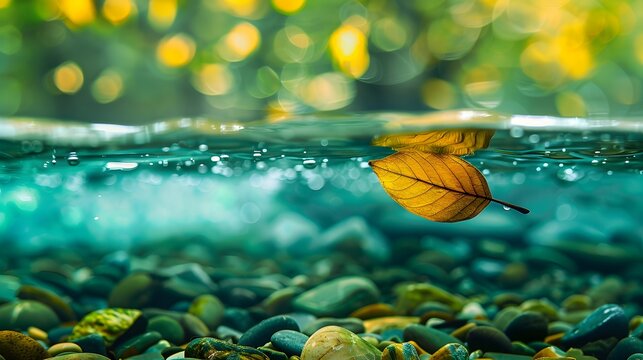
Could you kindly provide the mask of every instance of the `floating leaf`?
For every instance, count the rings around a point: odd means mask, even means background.
[[[529,213],[526,209],[501,201],[492,198],[486,181],[482,174],[472,165],[456,156],[448,154],[435,154],[409,149],[369,163],[378,177],[385,190],[391,197],[408,211],[433,221],[446,222],[454,222],[473,218],[478,214],[492,201],[514,209],[522,213]]]
[[[373,145],[390,147],[395,150],[410,149],[426,152],[459,155],[466,155],[471,154],[477,150],[487,147],[491,138],[494,134],[494,130],[486,130],[466,129],[464,130],[444,130],[434,131],[405,135],[390,135],[378,137],[372,141]]]

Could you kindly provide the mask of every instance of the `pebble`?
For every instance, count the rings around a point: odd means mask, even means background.
[[[212,338],[205,337],[192,340],[186,347],[185,352],[186,357],[193,357],[199,359],[210,359],[208,360],[229,359],[258,360],[269,360],[268,356],[267,356],[260,351],[251,347],[236,345]]]
[[[35,340],[19,332],[8,330],[0,330],[0,354],[8,360],[39,360],[48,357],[47,351]]]
[[[59,355],[55,357],[55,360],[111,360],[111,359],[105,356],[99,354],[91,353],[73,353],[75,354],[71,354]]]
[[[479,349],[485,352],[489,352],[512,353],[512,346],[511,341],[502,331],[490,326],[478,326],[469,331],[467,338],[467,343],[469,350],[477,350]]]
[[[400,309],[403,313],[409,314],[420,305],[429,301],[434,301],[449,306],[452,310],[459,311],[464,305],[464,299],[434,285],[423,283],[418,283],[414,284],[409,284],[397,288],[397,297],[396,308]]]
[[[270,341],[276,349],[281,351],[290,356],[297,355],[295,356],[300,356],[303,350],[305,343],[310,337],[300,332],[291,330],[281,330],[276,332],[271,336]]]
[[[353,333],[340,327],[333,326],[329,326],[321,329],[314,333],[307,341],[302,351],[301,360],[337,360],[360,359],[381,359],[382,353],[374,346]]]
[[[91,334],[70,340],[72,342],[79,345],[85,352],[94,353],[102,355],[106,355],[107,351],[105,342],[102,336],[96,333]]]
[[[352,318],[322,318],[314,320],[307,324],[302,331],[305,334],[309,336],[318,330],[324,327],[329,326],[338,326],[346,329],[352,332],[357,333],[361,333],[367,331],[365,327],[365,323],[361,320],[356,318]]]
[[[134,273],[121,280],[112,290],[109,296],[108,301],[110,307],[119,308],[141,308],[145,307],[151,303],[153,299],[153,291],[155,284],[151,276],[146,273]]]
[[[504,333],[513,341],[521,341],[526,342],[539,341],[543,341],[548,334],[548,323],[546,318],[542,315],[540,313],[527,311],[521,314],[511,320],[511,321],[504,330]]]
[[[272,335],[278,331],[283,330],[287,330],[300,331],[299,327],[295,320],[290,317],[282,315],[278,315],[264,320],[246,331],[241,337],[238,342],[240,345],[256,347],[260,346],[270,341]]]
[[[438,351],[442,347],[450,343],[454,343],[463,344],[460,340],[444,332],[428,326],[414,324],[406,327],[403,333],[404,341],[414,341],[423,349],[431,353]]]
[[[445,345],[432,354],[431,360],[467,360],[469,356],[469,352],[465,346],[461,344],[457,343],[451,343]]]
[[[596,309],[561,339],[561,345],[568,347],[579,347],[590,342],[611,337],[619,339],[623,338],[628,335],[628,319],[624,311],[620,306],[612,304],[606,304]]]
[[[154,317],[149,320],[147,327],[147,331],[155,331],[161,334],[163,338],[174,344],[179,344],[183,342],[185,337],[185,333],[180,323],[176,320],[169,316],[164,315],[160,315]]]
[[[307,312],[319,317],[326,316],[347,316],[352,312],[366,305],[376,303],[379,299],[380,294],[378,289],[372,281],[363,277],[349,276],[335,279],[308,290],[296,297],[293,302],[294,308],[299,311]]]
[[[225,308],[223,303],[215,296],[208,294],[201,295],[194,299],[188,310],[189,313],[201,319],[208,328],[213,329],[220,325],[223,319]]]
[[[47,351],[50,356],[55,356],[61,353],[68,352],[70,352],[81,353],[83,350],[80,346],[74,343],[64,342],[66,343],[60,343],[52,345]]]
[[[54,292],[34,286],[28,285],[24,285],[20,287],[17,295],[19,299],[28,300],[34,300],[46,305],[55,312],[61,322],[68,322],[76,320],[76,316],[68,302]]]
[[[124,342],[116,347],[115,351],[115,355],[119,358],[124,358],[132,356],[141,354],[147,350],[150,347],[161,340],[162,336],[159,332],[151,331],[134,337]]]
[[[395,344],[391,344],[385,347],[382,353],[381,360],[419,360],[420,358],[415,348],[412,344],[408,343],[399,343]]]
[[[140,319],[144,319],[140,310],[132,309],[112,308],[108,308],[95,311],[85,316],[74,328],[72,333],[69,338],[73,340],[87,335],[96,334],[100,334],[107,344],[111,344],[132,327]]]
[[[643,353],[643,340],[632,336],[621,339],[617,344],[610,352],[606,360],[614,360],[625,359],[634,354],[639,353]]]
[[[39,328],[46,331],[55,327],[60,324],[59,318],[53,310],[47,306],[37,301],[29,300],[22,300],[5,304],[0,306],[0,329],[15,330],[26,330],[31,326]]]

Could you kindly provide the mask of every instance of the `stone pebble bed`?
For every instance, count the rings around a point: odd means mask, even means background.
[[[580,257],[573,247],[520,246],[494,240],[414,241],[396,240],[390,259],[373,259],[346,242],[329,253],[294,256],[277,253],[257,254],[242,248],[218,248],[205,244],[162,243],[157,246],[105,254],[88,249],[54,250],[41,254],[0,259],[0,360],[89,360],[114,359],[150,360],[177,359],[329,360],[472,359],[518,360],[572,359],[643,360],[643,263],[605,256],[605,246],[598,245],[594,259],[586,248]]]

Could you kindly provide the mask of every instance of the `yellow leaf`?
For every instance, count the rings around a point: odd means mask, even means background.
[[[484,130],[467,129],[463,130],[443,130],[405,135],[390,135],[378,137],[373,140],[373,145],[390,147],[396,150],[407,149],[411,148],[420,151],[436,153],[459,155],[469,155],[479,149],[486,148],[495,131],[491,130]]]
[[[492,198],[486,181],[482,174],[472,165],[456,156],[448,154],[432,154],[411,149],[398,152],[383,159],[369,162],[385,190],[396,202],[409,211],[430,220],[441,222],[454,222],[473,218],[478,214],[492,201],[514,209],[522,213],[528,213],[529,210],[501,201]]]

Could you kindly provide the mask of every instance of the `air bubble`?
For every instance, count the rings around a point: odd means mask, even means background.
[[[533,134],[528,137],[528,141],[533,144],[537,144],[540,140],[540,136],[537,134]]]
[[[514,127],[510,129],[510,136],[514,138],[520,138],[524,135],[524,131],[522,128],[518,127]]]
[[[557,177],[563,181],[572,182],[578,181],[584,177],[584,173],[580,171],[577,171],[572,168],[567,168],[563,169],[560,169],[557,173]]]
[[[209,148],[207,144],[200,144],[198,148],[198,150],[202,152],[206,152]]]
[[[79,158],[76,152],[73,151],[69,153],[67,157],[67,161],[70,166],[75,166],[79,164],[80,162]]]
[[[215,155],[216,156],[213,156],[209,159],[213,162],[217,162],[221,160],[221,158],[220,157]]]
[[[316,168],[317,164],[315,160],[313,159],[304,159],[302,165],[307,169],[312,169]]]

